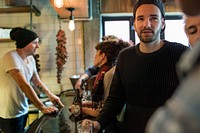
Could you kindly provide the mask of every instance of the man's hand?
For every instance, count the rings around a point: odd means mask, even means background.
[[[58,106],[57,105],[62,108],[63,107],[65,106],[63,104],[60,100],[60,98],[52,93],[50,93],[52,94],[48,96],[50,100],[54,105],[54,106]]]
[[[82,83],[82,78],[79,78],[76,83],[75,85],[75,89],[77,89],[81,90],[82,85],[81,87]]]
[[[50,114],[58,112],[58,108],[57,108],[53,106],[49,106],[51,107],[46,107],[42,109],[41,110],[42,113],[45,114]]]

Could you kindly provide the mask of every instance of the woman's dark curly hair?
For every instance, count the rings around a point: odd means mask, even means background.
[[[129,47],[130,45],[129,43],[124,41],[120,39],[117,41],[105,41],[98,43],[95,47],[96,50],[100,50],[100,53],[105,53],[105,54],[107,58],[107,62],[112,62],[116,61],[117,58],[120,51],[125,48]]]

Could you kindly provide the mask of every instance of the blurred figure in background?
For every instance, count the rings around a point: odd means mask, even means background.
[[[166,103],[166,105],[158,109],[151,118],[148,123],[146,130],[147,133],[200,133],[200,125],[199,127],[200,121],[200,96],[199,98],[200,90],[200,34],[200,9],[199,7],[200,1],[196,0],[196,3],[194,3],[195,0],[189,1],[191,0],[179,0],[180,4],[183,10],[187,14],[185,17],[185,32],[189,40],[191,46],[193,50],[185,52],[177,66],[177,70],[179,74],[182,81],[173,95]],[[187,16],[192,15],[194,16]]]
[[[1,130],[5,133],[23,133],[26,123],[28,115],[28,109],[29,107],[28,102],[28,98],[42,113],[46,114],[55,113],[59,109],[53,106],[46,107],[38,97],[34,89],[39,89],[47,95],[52,103],[55,103],[62,107],[65,106],[61,102],[59,97],[53,94],[40,79],[36,69],[36,64],[33,56],[36,52],[36,49],[40,47],[38,43],[39,41],[38,35],[32,31],[27,29],[17,27],[12,29],[10,33],[10,38],[16,42],[16,49],[6,53],[0,60],[0,126]]]

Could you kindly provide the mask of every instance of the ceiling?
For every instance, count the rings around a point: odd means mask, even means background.
[[[92,16],[91,7],[92,7],[91,4],[91,0],[64,0],[64,6],[60,8],[55,7],[54,4],[54,0],[49,0],[52,6],[57,13],[60,18],[63,19],[69,19],[70,13],[71,12],[66,9],[71,7],[76,9],[73,12],[73,13],[75,20],[90,20]]]

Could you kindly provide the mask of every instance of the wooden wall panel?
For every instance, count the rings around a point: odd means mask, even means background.
[[[130,12],[128,13],[132,12],[134,0],[101,0],[101,13],[125,13]]]
[[[101,13],[132,13],[134,3],[138,0],[101,0]],[[175,12],[180,11],[178,7],[175,5],[174,0],[162,0],[164,3],[166,12]]]

